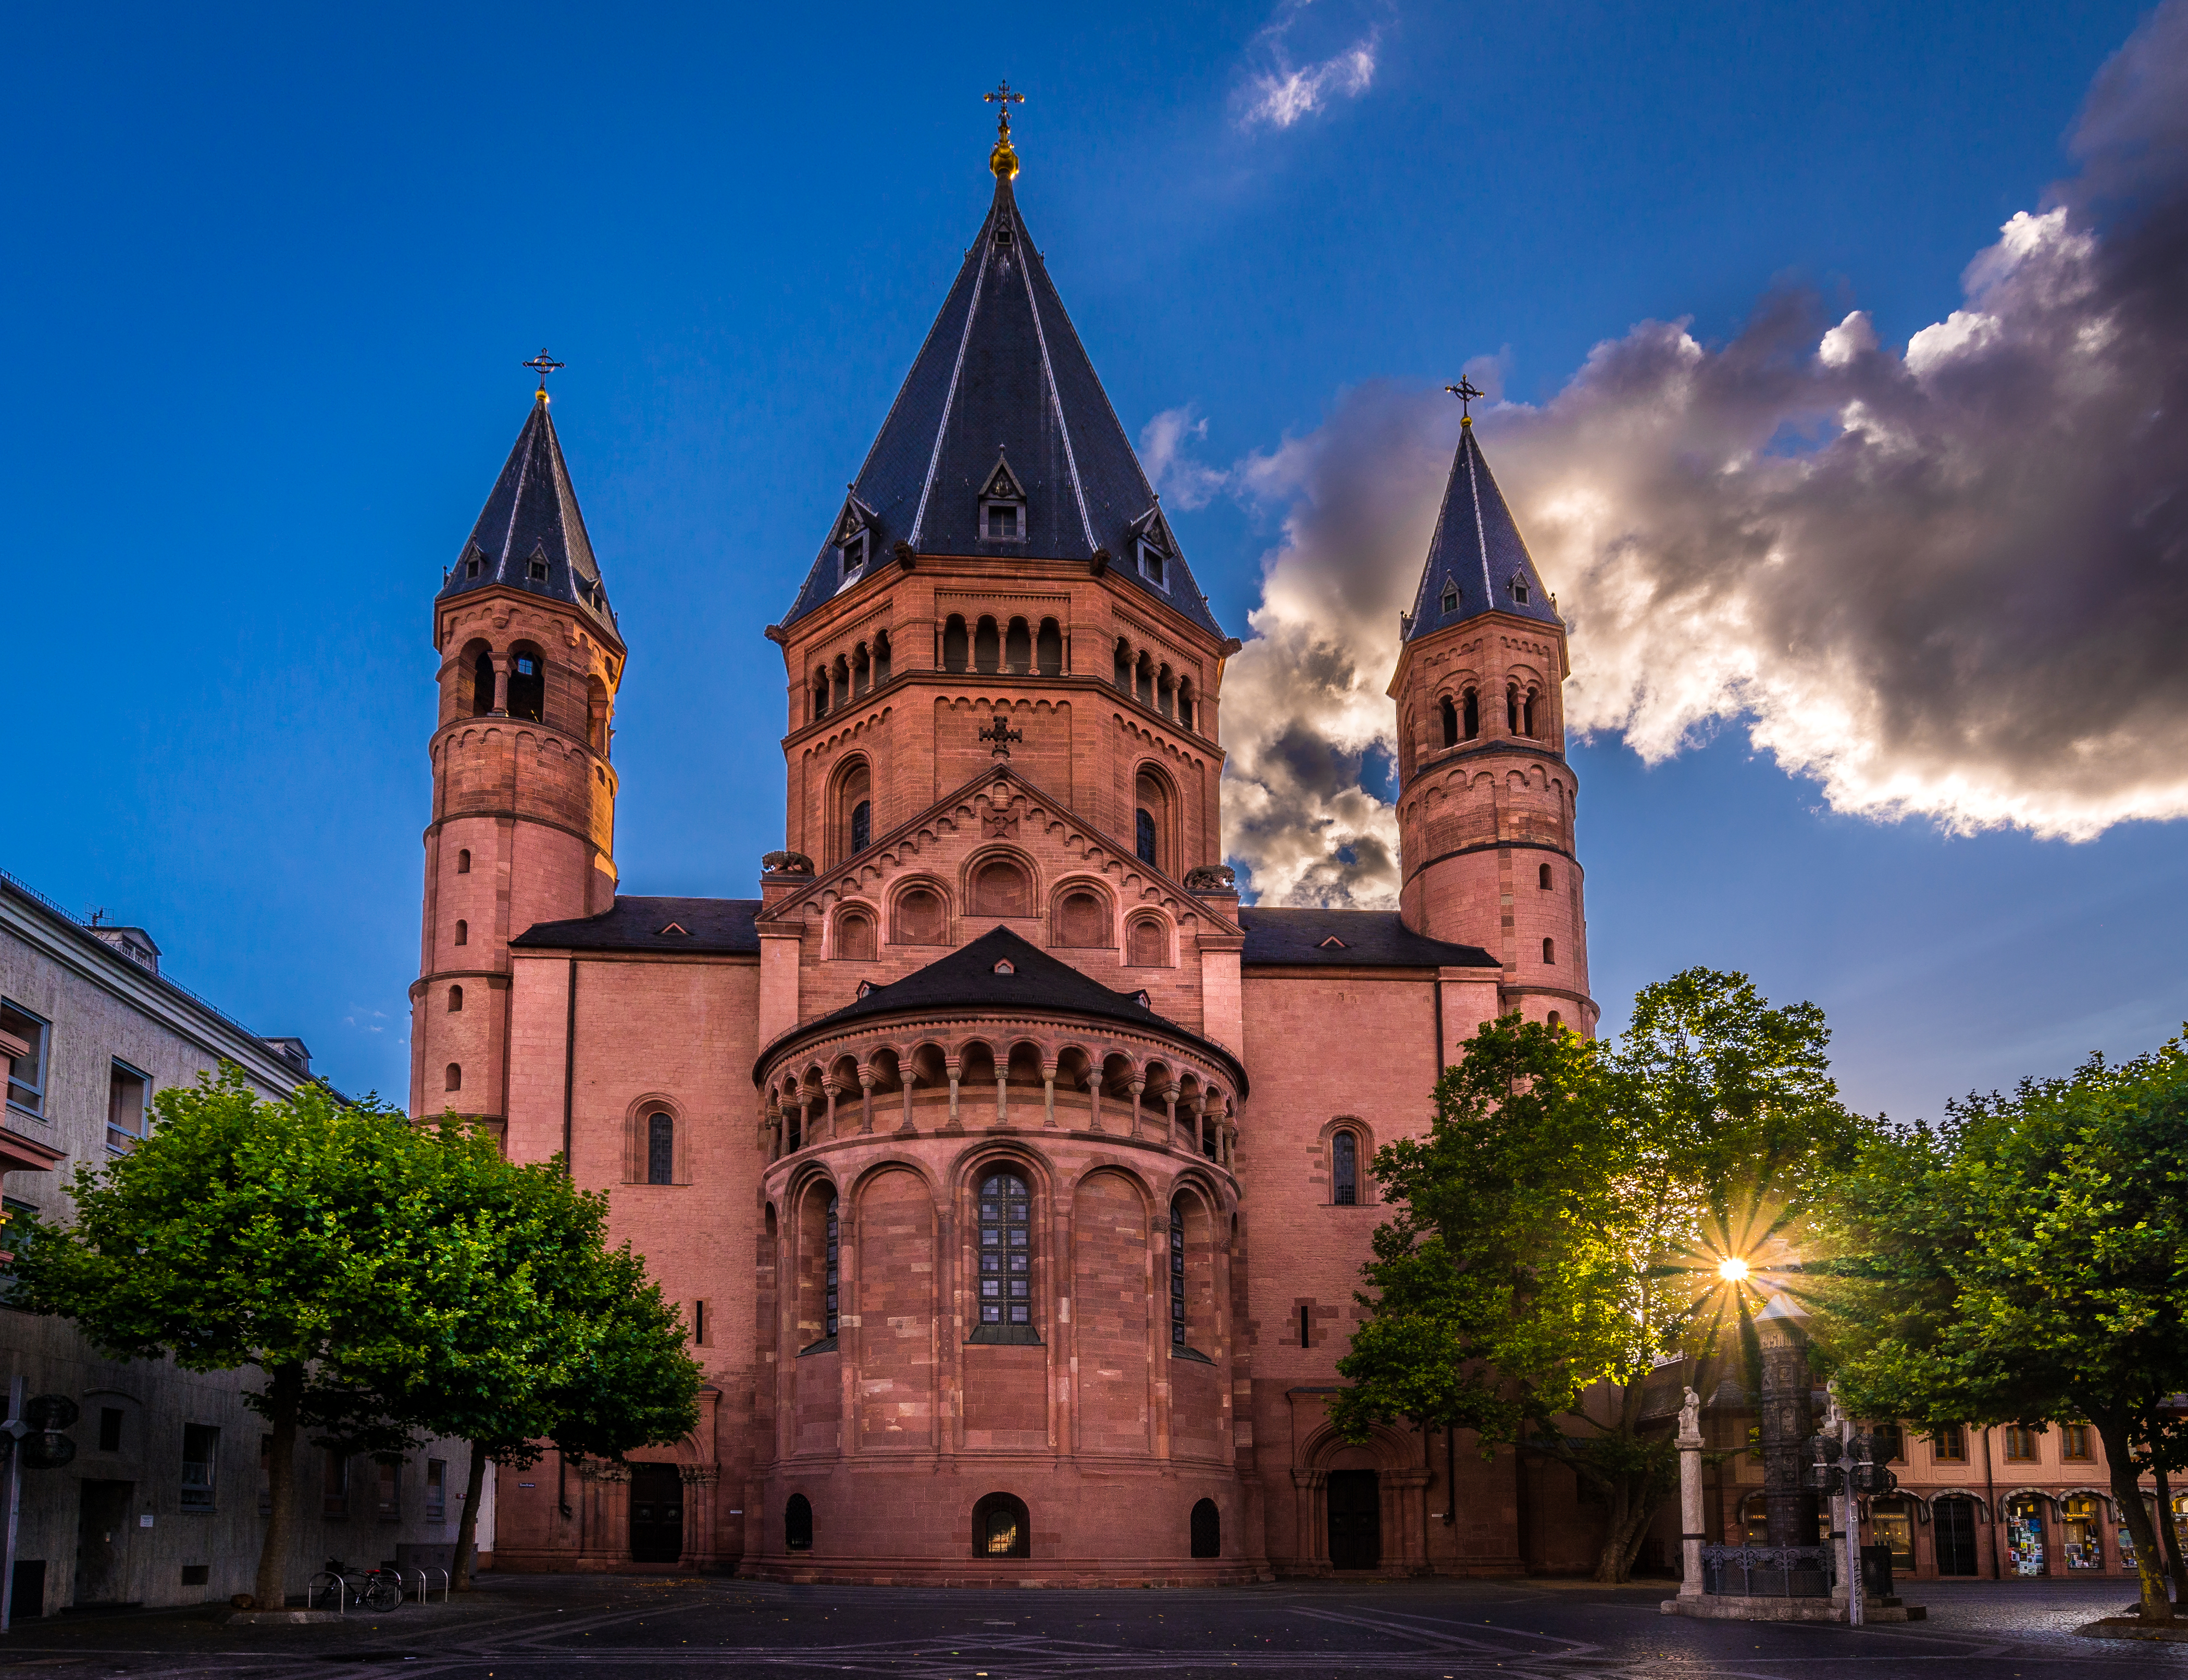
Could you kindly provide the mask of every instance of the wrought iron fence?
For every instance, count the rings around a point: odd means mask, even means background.
[[[1829,1597],[1834,1578],[1832,1549],[1825,1546],[1787,1546],[1705,1544],[1701,1548],[1704,1593],[1714,1595],[1788,1597]]]

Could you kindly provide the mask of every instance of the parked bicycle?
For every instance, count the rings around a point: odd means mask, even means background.
[[[354,1569],[338,1559],[330,1558],[325,1570],[313,1577],[307,1589],[307,1605],[311,1606],[322,1596],[335,1598],[339,1610],[352,1601],[374,1612],[385,1612],[400,1606],[406,1597],[399,1573],[385,1568]]]

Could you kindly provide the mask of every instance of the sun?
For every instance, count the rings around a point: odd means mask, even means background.
[[[1719,1277],[1727,1283],[1736,1283],[1743,1282],[1749,1277],[1749,1264],[1745,1259],[1736,1256],[1728,1256],[1719,1261],[1716,1269]]]

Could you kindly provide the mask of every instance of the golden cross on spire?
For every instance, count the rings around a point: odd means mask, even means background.
[[[522,365],[537,372],[539,378],[538,398],[544,402],[547,394],[546,381],[548,374],[562,369],[567,365],[563,362],[552,358],[544,347],[537,356],[524,362]]]
[[[1487,393],[1474,386],[1469,378],[1463,375],[1458,384],[1447,384],[1444,389],[1461,399],[1463,413],[1462,425],[1470,426],[1470,401],[1482,399]]]
[[[998,104],[998,139],[990,154],[990,165],[992,172],[1002,179],[1012,179],[1018,172],[1018,160],[1010,138],[1009,111],[1011,104],[1024,102],[1025,96],[1011,89],[1007,79],[999,81],[998,88],[984,95],[984,101]]]

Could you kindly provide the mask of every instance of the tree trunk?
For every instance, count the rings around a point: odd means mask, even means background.
[[[2168,1565],[2176,1605],[2188,1605],[2188,1562],[2184,1562],[2178,1525],[2173,1507],[2168,1473],[2163,1467],[2154,1469],[2158,1516],[2158,1528],[2164,1544],[2164,1559]]]
[[[2174,1620],[2165,1561],[2159,1550],[2157,1533],[2145,1507],[2132,1455],[2125,1419],[2120,1413],[2100,1414],[2093,1412],[2092,1418],[2106,1450],[2112,1492],[2134,1549],[2140,1587],[2141,1615],[2145,1623],[2168,1622]]]
[[[293,1542],[295,1495],[294,1459],[304,1373],[300,1365],[278,1367],[269,1373],[267,1416],[272,1429],[269,1453],[269,1516],[257,1568],[254,1597],[259,1609],[279,1610],[286,1604],[286,1570]]]
[[[455,1591],[472,1591],[478,1509],[482,1496],[485,1469],[490,1459],[479,1442],[470,1442],[471,1452],[462,1509],[455,1542],[451,1586]]]

